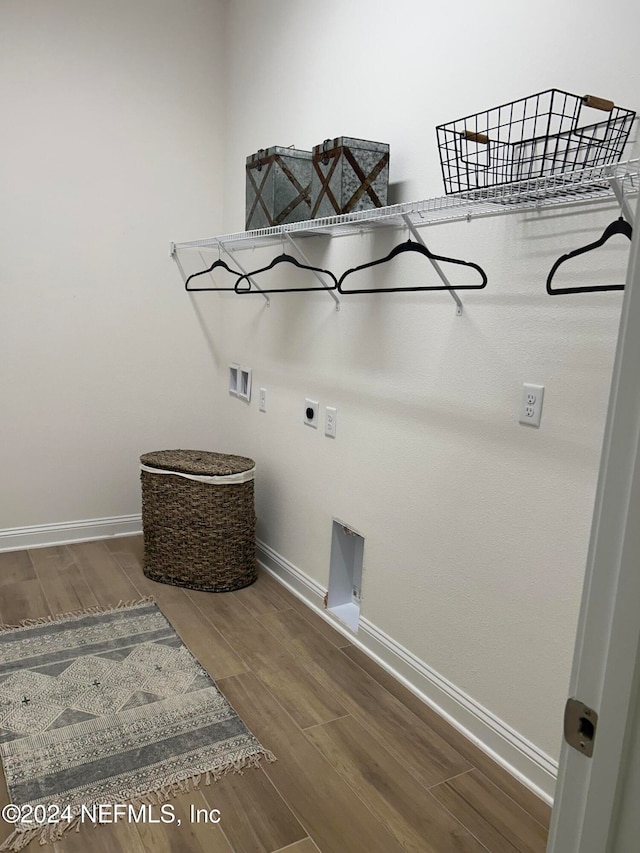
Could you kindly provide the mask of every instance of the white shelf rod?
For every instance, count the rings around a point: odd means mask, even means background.
[[[320,274],[315,269],[311,270],[316,277],[334,300],[336,304],[336,311],[340,311],[340,300],[336,296],[333,290],[328,288],[328,286]],[[291,244],[299,254],[304,262],[310,267],[313,266],[303,251],[292,238],[289,233],[283,230],[283,233],[287,238]]]
[[[180,260],[179,256],[176,251],[175,244],[171,242],[170,247],[170,255],[178,266],[183,282],[186,288],[187,275],[185,271]]]
[[[183,282],[186,288],[187,276],[183,267],[177,252],[177,248],[175,243],[170,243],[170,255],[176,263],[180,271]],[[226,252],[234,261],[241,271],[246,274],[241,265],[238,263],[236,258],[230,254],[221,242],[218,243],[219,248]],[[267,295],[263,293],[257,285],[249,277],[249,280],[254,287],[261,292],[266,301],[268,306],[270,306],[270,301]],[[204,266],[206,262],[201,252],[198,252],[202,261]],[[187,291],[190,292],[197,292],[197,290],[193,291]]]
[[[236,256],[231,254],[222,242],[218,241],[218,245],[234,262],[239,269],[247,278],[251,285],[259,291],[265,300],[268,307],[270,307],[270,300],[268,295],[264,293],[260,287],[255,283],[247,273],[247,272],[238,261]]]
[[[456,304],[456,316],[461,316],[463,312],[463,306],[461,301],[456,292],[451,288],[451,284],[438,263],[432,258],[429,259],[436,272],[445,285]],[[414,236],[415,240],[427,248],[426,244],[417,230],[408,214],[403,214],[403,218],[411,234]]]
[[[618,177],[611,177],[609,182],[620,206],[622,214],[626,220],[634,227],[634,215],[631,208],[624,191],[624,183],[620,181]]]

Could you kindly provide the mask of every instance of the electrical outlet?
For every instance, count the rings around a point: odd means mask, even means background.
[[[529,384],[524,384],[521,403],[519,421],[523,424],[537,427],[540,425],[542,408],[544,395],[544,386]]]
[[[305,398],[304,405],[304,423],[314,428],[317,428],[319,403],[308,398]]]
[[[259,388],[259,412],[266,412],[267,400],[267,392],[266,388]]]
[[[336,431],[337,409],[333,407],[326,407],[325,412],[325,436],[336,438]]]

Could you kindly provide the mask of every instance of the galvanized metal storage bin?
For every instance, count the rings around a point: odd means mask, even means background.
[[[311,187],[311,218],[319,218],[361,210],[386,206],[389,176],[389,144],[345,137],[326,140],[313,148],[313,171]]]
[[[201,590],[216,592],[232,591],[247,586],[256,580],[254,489],[255,462],[250,458],[203,451],[185,450],[163,450],[144,454],[140,457],[144,546],[144,574],[154,581]]]
[[[274,146],[260,151],[246,158],[246,230],[258,229],[310,219],[310,195],[312,164],[310,151]]]

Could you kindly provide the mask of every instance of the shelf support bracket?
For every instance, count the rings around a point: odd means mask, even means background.
[[[186,287],[187,276],[179,257],[177,248],[175,242],[170,242],[170,255],[176,263],[180,271],[183,282]],[[246,273],[242,266],[238,263],[236,258],[229,253],[224,244],[218,241],[216,245],[234,260],[234,262],[241,272]],[[270,306],[270,301],[267,295],[263,293],[259,287],[249,278],[249,280],[256,289],[261,292],[266,301],[267,306]],[[204,265],[206,262],[200,251],[199,254]]]
[[[238,261],[236,256],[229,252],[229,251],[224,244],[218,240],[217,245],[228,257],[232,259],[234,263],[241,272],[246,275],[250,283],[256,290],[260,292],[265,300],[268,307],[270,307],[270,300],[268,295],[264,293],[260,287],[247,275],[247,272]]]
[[[178,267],[184,285],[186,286],[187,276],[185,271],[180,260],[176,247],[175,243],[172,242],[170,245],[170,255]]]
[[[429,259],[436,272],[448,290],[453,299],[456,304],[456,316],[461,316],[463,312],[463,305],[457,294],[452,288],[448,279],[437,262],[430,257]],[[413,237],[426,248],[427,248],[425,243],[412,221],[409,214],[402,214],[403,219]]]
[[[283,229],[282,233],[286,237],[305,263],[310,267],[312,266],[311,262],[293,239],[288,232]],[[312,270],[313,273],[336,303],[336,311],[340,311],[340,301],[332,289],[329,289],[325,281],[318,272]]]
[[[634,225],[634,216],[630,205],[625,195],[623,185],[624,177],[621,182],[620,178],[614,176],[609,178],[609,182],[614,193],[617,199],[624,217],[633,227]]]

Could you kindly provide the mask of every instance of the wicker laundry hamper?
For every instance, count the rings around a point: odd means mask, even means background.
[[[152,580],[195,589],[216,592],[233,591],[249,585],[257,579],[255,558],[254,461],[246,457],[194,450],[164,450],[144,454],[140,457],[144,546],[144,574]]]

